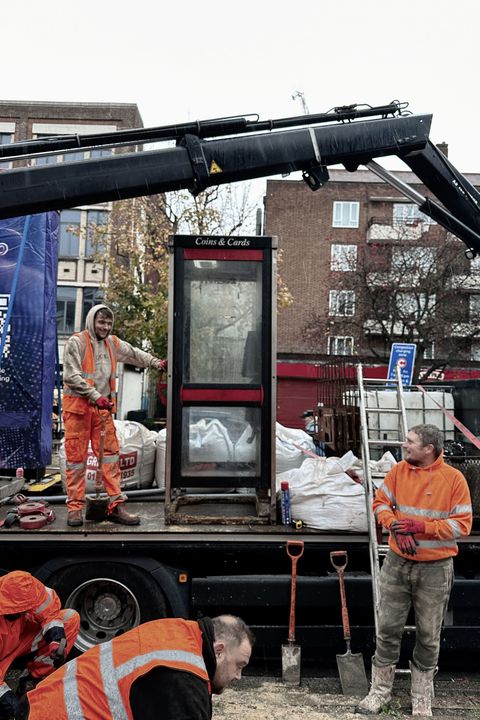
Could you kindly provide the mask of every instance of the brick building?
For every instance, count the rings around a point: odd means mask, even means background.
[[[381,332],[361,289],[363,279],[371,289],[373,281],[382,284],[387,291],[392,270],[397,264],[397,299],[401,294],[404,305],[424,303],[441,295],[434,283],[422,293],[422,281],[418,282],[417,264],[440,262],[443,247],[449,244],[457,270],[453,274],[458,281],[453,293],[446,294],[443,309],[440,301],[429,321],[442,327],[435,340],[416,350],[423,367],[430,367],[448,357],[447,367],[436,373],[437,379],[477,378],[480,364],[480,258],[467,260],[464,243],[447,234],[446,230],[419,213],[418,209],[367,169],[352,173],[339,169],[330,169],[330,181],[317,192],[312,192],[303,181],[268,179],[265,201],[265,234],[278,236],[283,255],[280,272],[294,299],[292,306],[281,310],[278,317],[278,413],[286,425],[302,427],[299,412],[316,405],[318,381],[324,371],[322,367],[340,359],[349,365],[362,361],[378,377],[385,376],[392,341],[407,342],[400,326],[398,335],[387,341]],[[395,174],[423,195],[430,194],[412,172],[399,171]],[[409,264],[403,273],[398,271],[398,256],[409,253]],[[475,186],[480,186],[480,175],[470,174],[465,177]],[[385,296],[383,317],[388,318],[391,308],[390,300]],[[408,342],[419,342],[414,332]]]
[[[100,225],[106,222],[107,214],[112,208],[111,202],[96,205],[79,207],[61,211],[60,215],[57,302],[57,325],[59,340],[60,361],[62,359],[64,342],[73,333],[83,328],[86,315],[91,306],[102,299],[98,289],[105,279],[103,266],[94,263],[92,257],[94,249],[87,229],[89,225]],[[0,101],[0,144],[4,144],[65,134],[85,134],[143,127],[143,122],[136,104],[32,102],[26,101],[18,102]],[[15,165],[75,162],[92,157],[100,157],[112,154],[113,150],[106,148],[17,161]],[[129,152],[132,148],[119,148],[114,152]],[[12,163],[1,163],[0,167],[11,167]]]
[[[404,245],[408,244],[411,253],[417,248],[437,248],[444,244],[448,232],[419,213],[417,208],[367,170],[352,173],[342,170],[331,170],[329,182],[320,191],[312,192],[302,181],[268,180],[265,202],[265,233],[279,236],[279,244],[284,256],[280,272],[294,298],[292,307],[280,311],[278,323],[278,348],[280,356],[286,359],[327,359],[332,355],[351,355],[367,357],[373,347],[375,359],[386,359],[389,351],[376,331],[371,318],[363,315],[358,323],[356,317],[364,312],[358,294],[358,282],[349,282],[360,269],[361,259],[367,257],[373,272],[381,259],[384,278]],[[465,256],[465,244],[450,237],[458,245],[459,271],[462,275],[462,290],[458,291],[457,319],[464,324],[457,327],[459,359],[465,362],[480,360],[480,342],[473,338],[466,342],[469,321],[477,317],[477,308],[480,303],[480,267],[478,258],[470,262]],[[397,176],[424,195],[429,193],[411,172],[396,172]],[[442,354],[442,347],[425,349],[426,358]],[[467,175],[470,183],[479,186],[480,175]],[[413,274],[410,285],[405,277],[405,289],[414,288]],[[312,322],[319,326],[312,333]]]

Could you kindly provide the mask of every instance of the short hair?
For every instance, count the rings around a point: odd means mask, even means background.
[[[96,312],[95,317],[96,319],[99,315],[103,315],[105,318],[113,320],[113,313],[111,309],[105,306],[101,308]]]
[[[255,636],[251,630],[242,619],[236,616],[226,614],[212,618],[215,640],[224,640],[227,644],[231,644],[238,646],[247,638],[252,648],[255,643]]]
[[[423,446],[430,444],[432,444],[437,458],[441,453],[444,446],[444,439],[442,431],[434,424],[420,424],[410,428],[410,431],[416,433],[421,439]]]

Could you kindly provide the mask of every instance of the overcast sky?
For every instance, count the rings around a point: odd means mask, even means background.
[[[462,172],[480,172],[480,141],[478,137],[480,103],[479,76],[479,35],[480,3],[476,0],[304,0],[285,3],[278,0],[176,0],[132,0],[21,0],[3,3],[0,17],[2,61],[1,100],[137,103],[146,126],[256,112],[264,119],[302,114],[301,100],[291,100],[295,90],[303,93],[311,113],[324,112],[337,105],[354,103],[383,104],[395,99],[409,102],[413,113],[433,113],[431,140],[448,142],[450,159]],[[396,162],[384,161],[385,166],[398,169]]]

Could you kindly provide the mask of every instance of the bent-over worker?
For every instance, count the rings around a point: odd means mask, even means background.
[[[116,362],[123,362],[142,368],[166,369],[166,361],[158,359],[111,334],[114,320],[113,312],[107,306],[100,304],[91,308],[87,315],[85,330],[70,337],[65,346],[63,364],[63,380],[64,384],[63,413],[65,440],[68,526],[79,526],[83,524],[83,507],[85,503],[85,475],[89,440],[98,459],[100,448],[100,435],[102,423],[101,412],[106,414],[103,466],[103,480],[109,499],[107,515],[110,520],[127,525],[137,525],[140,521],[139,516],[128,513],[124,507],[126,497],[121,490],[121,473],[119,463],[119,445],[111,412],[116,411]]]
[[[55,591],[47,587],[29,573],[21,571],[14,571],[0,577],[0,720],[8,720],[14,716],[18,703],[18,697],[5,682],[5,676],[13,661],[21,658],[20,663],[28,673],[23,675],[17,693],[21,694],[28,684],[33,684],[51,673],[64,662],[73,645],[78,633],[80,620],[77,612],[71,608],[62,610],[60,601]]]
[[[250,659],[254,638],[252,632],[240,618],[228,614],[211,619],[206,618],[196,621],[169,618],[147,622],[107,642],[92,648],[60,669],[26,695],[20,718],[31,720],[44,720],[51,717],[57,720],[118,720],[122,718],[140,720],[210,720],[212,714],[211,693],[220,693],[235,680],[239,680]]]
[[[379,523],[390,531],[389,548],[380,572],[380,602],[375,654],[372,663],[372,679],[370,692],[357,706],[356,711],[365,714],[378,714],[391,698],[396,664],[399,658],[401,640],[411,605],[415,610],[416,640],[411,663],[411,692],[413,716],[432,716],[431,703],[433,680],[438,660],[442,625],[453,582],[453,558],[458,552],[457,538],[469,535],[472,525],[472,510],[470,494],[466,480],[460,471],[445,463],[443,456],[443,434],[434,424],[422,424],[411,428],[403,445],[405,459],[390,470],[376,493],[373,505],[375,515]]]

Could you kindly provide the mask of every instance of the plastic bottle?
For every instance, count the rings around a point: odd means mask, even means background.
[[[281,519],[283,525],[290,525],[291,521],[290,496],[289,485],[287,481],[281,481]]]

